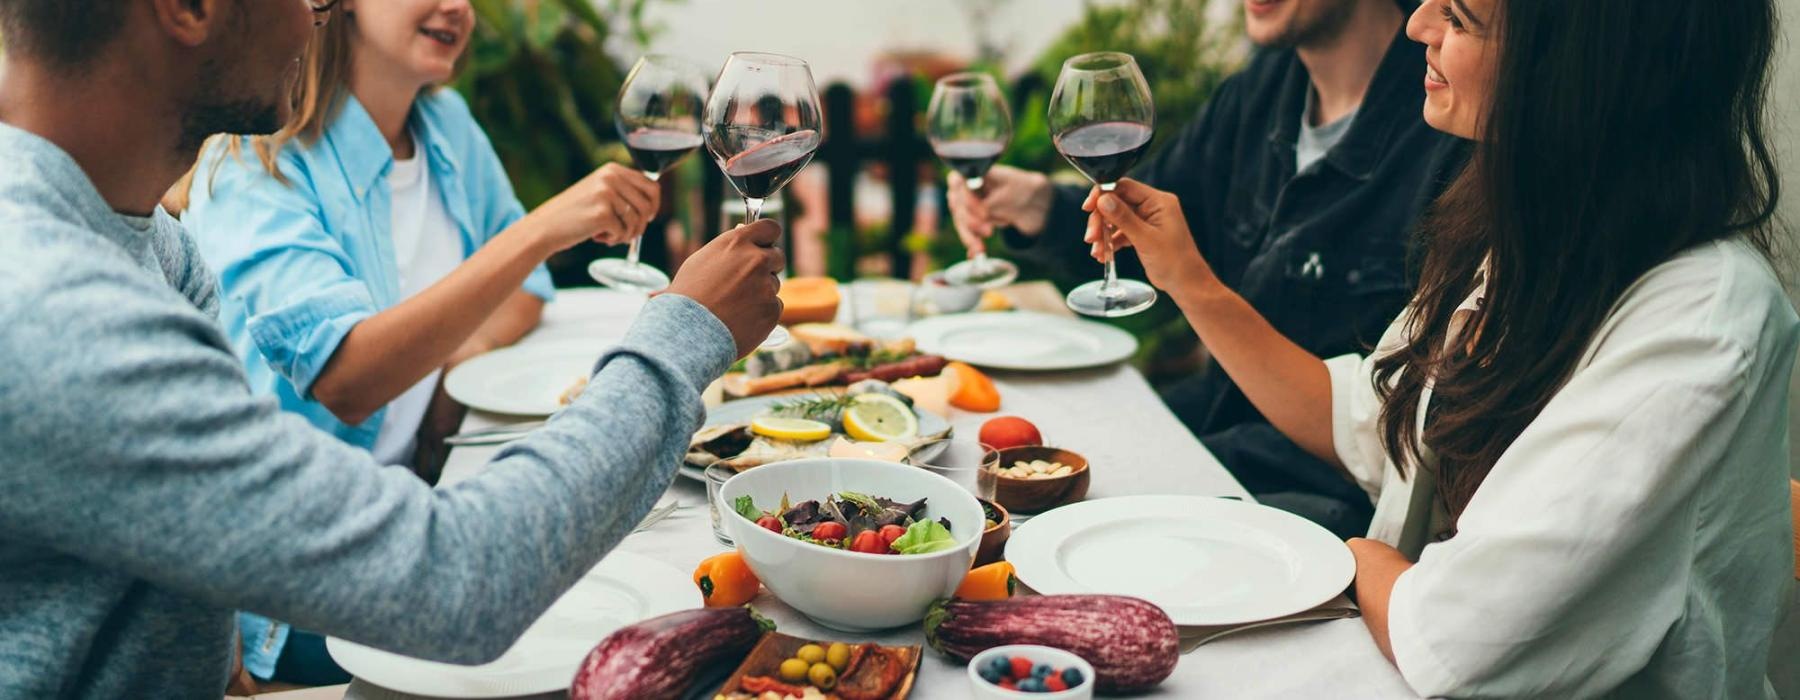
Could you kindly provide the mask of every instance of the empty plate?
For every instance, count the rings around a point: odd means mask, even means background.
[[[1035,312],[990,312],[938,316],[915,323],[907,330],[921,351],[983,367],[1008,370],[1067,370],[1107,365],[1129,358],[1138,348],[1136,339],[1127,332],[1106,324]]]
[[[472,358],[453,369],[444,380],[445,391],[453,398],[470,408],[506,414],[547,416],[560,409],[562,394],[591,376],[596,361],[613,342],[606,340],[585,340],[506,347]]]
[[[517,696],[567,690],[585,654],[612,632],[643,620],[700,606],[702,601],[688,577],[666,563],[616,549],[556,602],[498,660],[479,666],[463,666],[415,659],[329,637],[327,649],[337,663],[359,679],[394,691],[446,698],[489,698]]]
[[[1041,594],[1102,593],[1140,597],[1160,606],[1179,625],[1229,625],[1265,620],[1311,609],[1342,593],[1354,578],[1355,561],[1344,543],[1324,528],[1293,514],[1265,506],[1217,498],[1182,496],[1137,496],[1086,501],[1046,512],[1014,532],[1005,552],[1020,580]]]

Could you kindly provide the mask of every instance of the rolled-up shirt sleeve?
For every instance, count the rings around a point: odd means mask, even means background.
[[[350,253],[326,230],[319,198],[301,190],[309,180],[292,160],[279,161],[286,184],[267,173],[253,156],[225,157],[210,179],[201,178],[193,188],[193,202],[185,218],[209,264],[217,271],[223,295],[241,305],[248,334],[262,358],[303,396],[310,396],[312,387],[351,328],[379,311],[367,283],[357,277]]]
[[[1333,445],[1340,462],[1371,498],[1377,498],[1382,488],[1387,470],[1387,456],[1380,441],[1377,422],[1382,404],[1372,382],[1374,357],[1350,354],[1325,360],[1331,384]]]
[[[1696,547],[1697,484],[1717,470],[1744,411],[1750,352],[1729,341],[1695,335],[1644,335],[1600,355],[1565,385],[1494,466],[1461,515],[1455,537],[1425,548],[1418,563],[1399,578],[1390,601],[1389,634],[1399,670],[1416,692],[1433,697],[1590,697],[1612,689],[1643,667],[1685,609],[1689,558]]]

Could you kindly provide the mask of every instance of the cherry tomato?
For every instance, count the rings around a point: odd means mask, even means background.
[[[782,523],[778,517],[771,515],[764,515],[756,521],[757,525],[763,528],[779,534],[783,531]]]
[[[888,545],[882,541],[881,536],[876,530],[865,530],[857,535],[850,546],[850,551],[874,554],[884,554],[890,551]]]
[[[840,541],[846,536],[846,528],[843,524],[835,522],[824,522],[815,526],[811,534],[814,539],[823,542],[833,542]]]
[[[881,527],[879,533],[883,543],[891,549],[893,542],[903,536],[906,532],[906,528],[892,524]]]

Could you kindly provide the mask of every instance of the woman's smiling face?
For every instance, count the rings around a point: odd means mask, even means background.
[[[1425,0],[1411,17],[1407,27],[1408,36],[1426,46],[1424,119],[1433,128],[1462,138],[1480,139],[1485,116],[1489,111],[1496,80],[1499,44],[1493,30],[1499,0]]]
[[[457,62],[468,45],[476,20],[468,0],[363,0],[348,4],[355,23],[355,51],[358,61],[373,60],[394,67],[424,85],[445,83],[454,76]]]

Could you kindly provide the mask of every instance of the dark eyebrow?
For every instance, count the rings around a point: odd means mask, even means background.
[[[1485,28],[1485,24],[1467,5],[1464,0],[1453,0],[1454,4],[1458,7],[1465,16],[1469,22],[1479,28]]]

